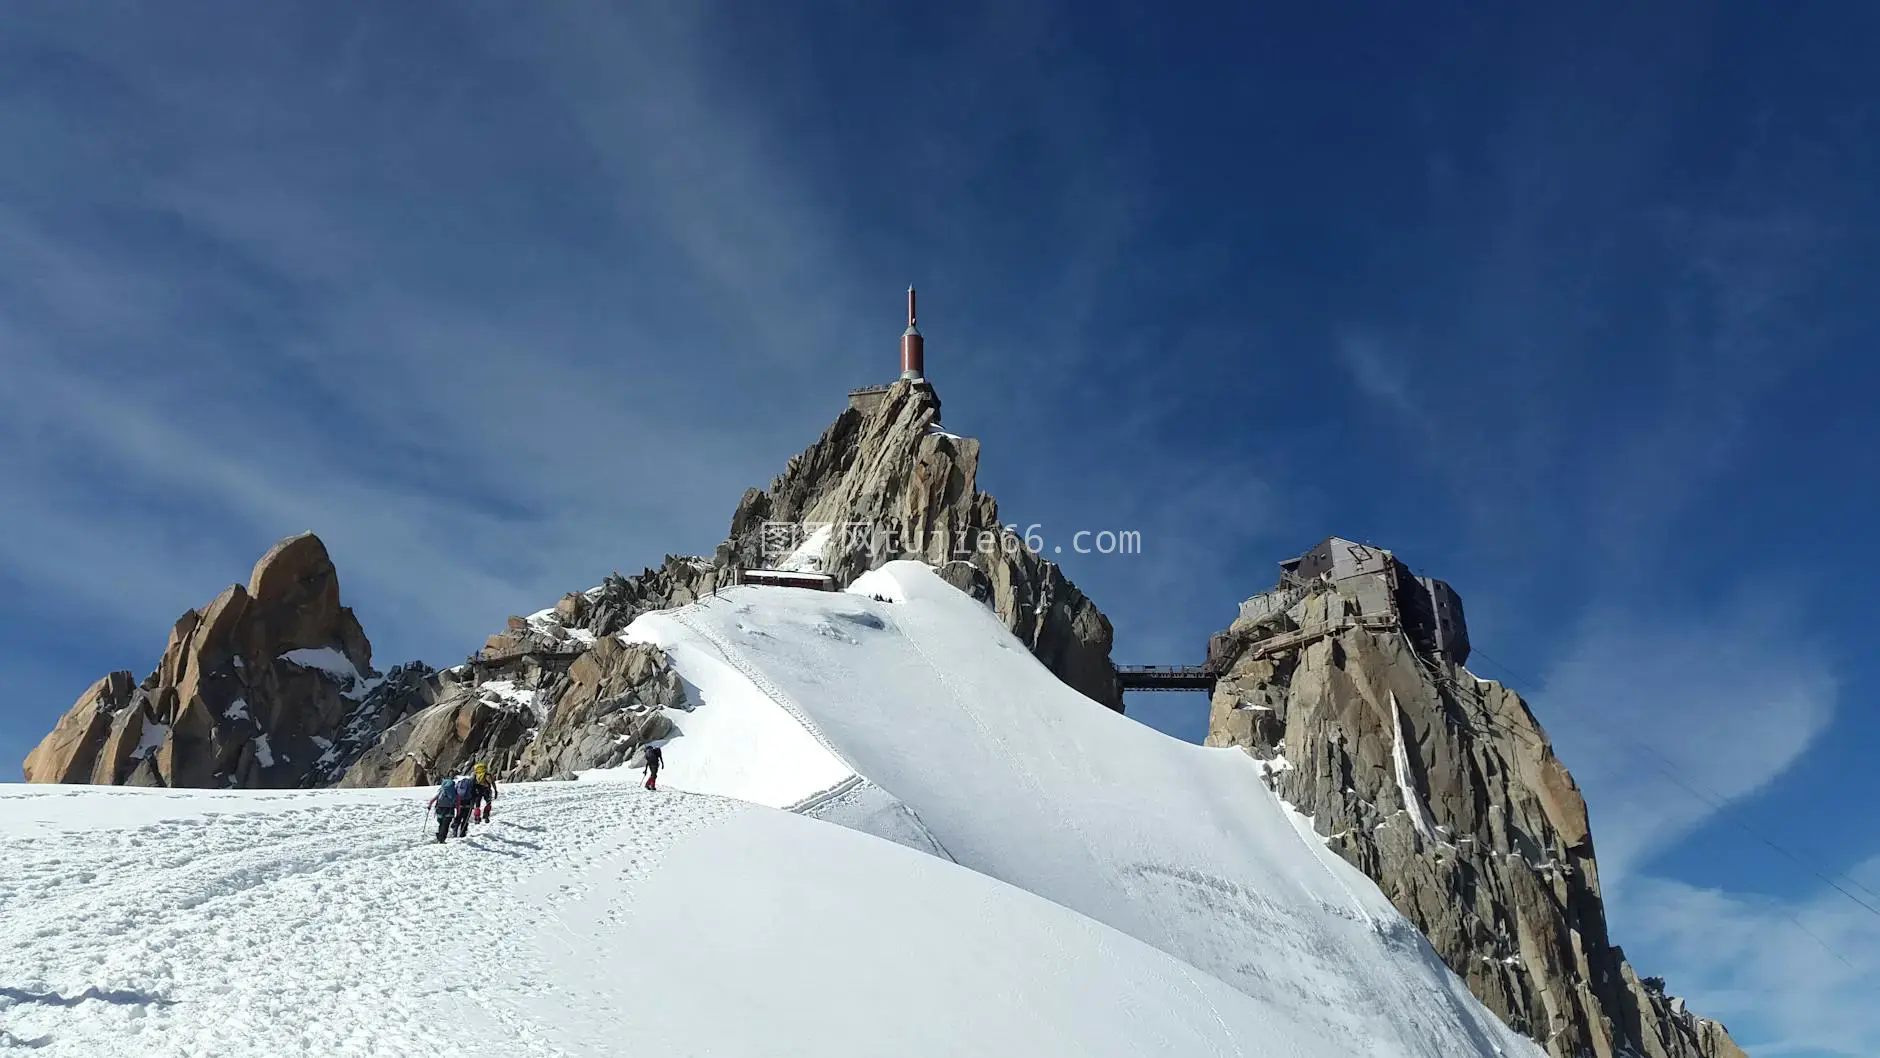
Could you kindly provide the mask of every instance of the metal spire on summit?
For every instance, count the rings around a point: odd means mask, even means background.
[[[910,284],[907,293],[907,327],[903,333],[901,343],[902,379],[924,380],[924,340],[916,326],[916,289]]]

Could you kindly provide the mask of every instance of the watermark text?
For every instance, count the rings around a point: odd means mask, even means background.
[[[1066,554],[1134,555],[1144,553],[1140,530],[1085,529],[1058,536],[1048,533],[1040,522],[1021,527],[1015,523],[994,528],[957,530],[949,532],[882,527],[868,522],[801,522],[767,521],[761,524],[761,549],[766,561],[783,562],[796,557],[813,560],[828,554],[909,555],[962,558],[976,554],[1016,554],[1024,550],[1040,556]]]

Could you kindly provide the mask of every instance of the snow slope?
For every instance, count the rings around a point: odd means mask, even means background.
[[[743,1056],[1232,1055],[1248,1058],[1540,1055],[1479,1007],[1368,881],[1336,857],[1263,786],[1249,757],[1181,744],[1107,711],[1060,685],[982,608],[921,567],[897,564],[861,580],[852,594],[749,588],[635,622],[628,635],[664,644],[697,708],[677,712],[660,794],[622,783],[626,770],[506,788],[494,822],[443,848],[430,843],[424,790],[258,792],[0,785],[0,1048],[60,1057],[484,1054],[544,1058],[631,1054]]]
[[[1231,988],[1138,941],[1002,882],[848,829],[727,799],[598,783],[542,783],[509,788],[494,822],[443,848],[428,843],[421,791],[196,792],[0,785],[0,1049],[74,1058],[483,1054],[538,1058],[632,1054],[860,1058],[894,1055],[1152,1055],[1335,1056],[1343,1053]]]
[[[826,817],[936,853],[1104,923],[1223,981],[1259,1004],[1271,1024],[1291,1025],[1340,1056],[1539,1054],[1485,1010],[1368,879],[1341,860],[1260,781],[1257,764],[1240,751],[1185,745],[1095,705],[1058,681],[982,607],[917,563],[893,563],[862,578],[846,594],[747,586],[678,610],[643,615],[624,635],[662,645],[703,699],[698,709],[671,714],[682,734],[667,746],[668,786],[745,797],[762,782],[772,804],[807,803],[813,815],[836,761],[876,796],[866,810]],[[796,738],[788,752],[720,744],[712,716],[722,706],[750,715],[767,709],[802,725],[821,755]],[[741,760],[736,791],[716,781],[726,755]]]

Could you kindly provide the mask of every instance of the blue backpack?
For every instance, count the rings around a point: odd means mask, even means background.
[[[455,780],[455,792],[456,800],[460,803],[469,803],[474,800],[475,790],[475,781],[473,776],[458,776]]]
[[[441,809],[452,809],[458,804],[459,795],[457,781],[447,776],[438,789],[436,797],[436,808]]]

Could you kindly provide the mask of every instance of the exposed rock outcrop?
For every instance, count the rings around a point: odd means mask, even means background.
[[[525,742],[534,723],[530,713],[478,695],[473,688],[454,687],[433,704],[397,722],[342,775],[339,787],[423,786],[438,781],[442,776],[463,772],[476,762],[493,763],[500,773],[519,745]]]
[[[646,744],[670,736],[673,724],[661,709],[688,707],[683,684],[658,647],[603,638],[571,665],[566,674],[553,684],[553,707],[543,719],[541,729],[522,754],[512,774],[520,779],[543,779],[587,768],[611,767],[626,763]]]
[[[310,534],[283,540],[258,563],[248,586],[237,585],[178,620],[157,671],[134,687],[129,673],[116,673],[90,688],[25,762],[28,780],[206,786],[400,785],[423,782],[475,759],[496,765],[506,776],[531,778],[620,763],[666,733],[659,707],[685,704],[678,679],[646,650],[613,639],[642,613],[690,603],[737,579],[738,571],[783,563],[826,572],[845,585],[867,570],[901,557],[927,560],[990,606],[1034,653],[1068,684],[1111,708],[1121,708],[1107,618],[1057,569],[1000,526],[995,500],[975,489],[979,443],[941,430],[939,401],[927,383],[902,381],[888,388],[864,410],[846,409],[816,444],[792,459],[768,490],[749,489],[734,513],[728,537],[712,557],[672,556],[634,576],[609,575],[599,587],[565,596],[547,611],[510,619],[466,664],[440,674],[418,664],[375,675],[369,642],[351,612],[339,604],[338,578],[322,543]],[[780,545],[777,530],[799,534]]]
[[[330,784],[393,723],[426,703],[428,668],[399,668],[381,679],[371,666],[371,646],[351,610],[340,605],[339,579],[323,543],[310,533],[277,542],[256,564],[248,585],[232,585],[201,610],[189,610],[175,623],[157,669],[135,687],[128,672],[113,673],[89,689],[26,759],[27,781],[208,787],[281,788]]]
[[[101,679],[87,690],[24,761],[24,772],[28,782],[74,783],[113,782],[143,747],[144,710],[130,708],[134,700],[141,700],[141,689],[134,686],[132,673],[120,670]],[[93,776],[100,774],[106,777],[100,781]]]
[[[566,669],[573,659],[619,633],[641,613],[685,605],[737,580],[737,571],[778,566],[828,573],[842,586],[887,561],[911,557],[938,565],[943,575],[989,605],[1044,664],[1071,686],[1111,708],[1122,708],[1111,657],[1112,628],[1106,617],[1051,563],[1033,553],[999,523],[996,501],[975,489],[979,442],[940,430],[938,398],[926,383],[902,381],[887,389],[867,410],[846,409],[815,444],[792,459],[768,490],[748,489],[732,517],[729,535],[712,557],[667,556],[661,564],[630,577],[615,573],[594,589],[565,595],[551,608],[526,617],[512,616],[468,664],[478,679],[535,687],[542,719],[570,728],[560,739],[588,746],[567,758],[546,749],[522,759],[516,775],[538,776],[597,763],[602,742],[619,738],[623,716],[585,703],[576,684],[541,671]],[[583,716],[601,723],[596,732],[575,735]],[[659,737],[641,731],[631,745]],[[542,726],[538,738],[549,739],[552,727]]]
[[[616,766],[632,761],[646,744],[670,736],[674,725],[661,710],[689,708],[681,680],[656,647],[609,638],[559,641],[544,633],[514,629],[502,636],[510,653],[481,659],[438,674],[433,682],[435,703],[390,728],[376,746],[361,755],[338,784],[344,787],[424,785],[480,762],[491,766],[501,778],[514,781],[565,777],[579,770]]]
[[[897,559],[918,559],[943,568],[960,561],[983,573],[983,582],[956,571],[977,589],[1016,636],[1065,683],[1106,706],[1121,709],[1121,694],[1110,658],[1113,630],[1108,618],[1051,563],[1028,549],[1019,535],[1001,526],[995,499],[975,489],[980,443],[942,430],[939,398],[925,381],[896,382],[866,411],[848,408],[812,447],[793,458],[767,491],[748,490],[734,515],[728,540],[718,548],[716,565],[760,568],[781,565],[830,573],[844,586],[868,570]]]
[[[925,383],[900,382],[884,391],[866,410],[847,409],[816,444],[792,459],[768,490],[749,489],[734,513],[728,537],[712,557],[672,556],[632,577],[613,573],[595,588],[565,595],[547,610],[509,618],[466,663],[440,674],[434,705],[387,732],[383,744],[361,757],[344,779],[344,786],[420,784],[475,760],[494,765],[505,779],[537,779],[632,762],[643,746],[672,733],[664,708],[688,708],[682,684],[655,649],[615,638],[640,614],[688,604],[738,580],[738,571],[776,566],[825,572],[842,585],[894,558],[918,558],[940,566],[942,576],[991,606],[1027,646],[1067,683],[1114,709],[1121,704],[1110,655],[1110,622],[1054,566],[1023,547],[1021,539],[1000,527],[994,500],[974,489],[979,443],[940,430],[938,399]]]
[[[526,617],[510,616],[503,631],[491,635],[475,659],[483,664],[585,650],[597,640],[616,635],[642,613],[685,605],[732,581],[732,571],[705,558],[668,555],[660,565],[628,578],[614,571],[600,585],[585,592],[565,594],[552,608]]]
[[[1208,745],[1239,746],[1266,761],[1280,796],[1310,816],[1331,847],[1368,874],[1490,1010],[1561,1057],[1636,1055],[1648,1058],[1733,1058],[1742,1054],[1722,1026],[1689,1013],[1680,1002],[1642,984],[1608,936],[1586,807],[1578,788],[1519,695],[1462,667],[1468,640],[1454,592],[1436,608],[1448,586],[1412,577],[1386,552],[1350,544],[1354,551],[1316,571],[1287,563],[1279,588],[1244,602],[1240,620],[1210,643],[1209,662],[1221,675],[1213,696]],[[1454,622],[1448,630],[1434,623],[1441,612]]]

